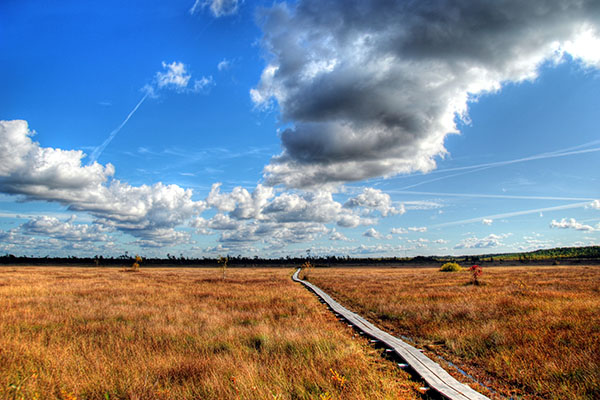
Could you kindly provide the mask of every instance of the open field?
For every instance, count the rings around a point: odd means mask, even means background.
[[[47,268],[1,267],[0,275],[0,399],[360,399],[417,399],[416,384],[407,380],[407,375],[369,346],[365,339],[353,335],[353,331],[341,324],[302,286],[291,282],[291,269],[228,269],[226,281],[221,280],[218,269],[154,269],[131,273],[105,268]]]
[[[534,267],[484,268],[481,286],[465,285],[470,279],[470,272],[440,272],[436,269],[336,269],[315,269],[310,271],[308,279],[340,301],[344,305],[394,334],[407,336],[431,354],[436,354],[455,364],[502,394],[529,399],[600,399],[600,267],[572,267]]]

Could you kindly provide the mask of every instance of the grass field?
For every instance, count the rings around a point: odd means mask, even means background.
[[[440,272],[436,269],[379,269],[369,268],[347,269],[315,269],[310,272],[309,279],[349,308],[393,333],[409,337],[430,354],[437,354],[457,365],[502,394],[529,399],[600,399],[600,267],[520,267],[484,268],[481,286],[468,285],[470,272]]]
[[[0,275],[0,399],[347,399],[417,399],[416,385],[392,363],[381,358],[380,353],[338,321],[302,286],[291,281],[289,269],[229,269],[224,282],[218,269],[147,269],[137,273],[128,273],[113,269],[1,267]]]

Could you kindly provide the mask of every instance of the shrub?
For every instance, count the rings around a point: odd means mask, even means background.
[[[458,263],[454,262],[449,262],[444,264],[443,264],[440,269],[440,271],[447,272],[455,272],[460,271],[463,269],[462,268]]]
[[[470,271],[472,275],[472,279],[471,283],[474,285],[480,285],[479,277],[484,273],[482,269],[483,268],[478,265],[474,265],[468,269]]]

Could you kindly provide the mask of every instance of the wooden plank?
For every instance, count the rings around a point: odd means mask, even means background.
[[[489,398],[458,381],[444,370],[441,366],[426,356],[418,349],[378,328],[359,315],[348,310],[315,285],[298,277],[300,267],[294,274],[292,279],[306,286],[325,302],[333,311],[343,317],[350,324],[361,330],[367,335],[378,340],[390,348],[401,358],[432,388],[449,400],[484,400]]]

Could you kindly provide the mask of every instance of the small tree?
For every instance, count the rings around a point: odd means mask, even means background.
[[[304,262],[301,267],[303,274],[303,278],[301,279],[307,279],[309,276],[310,271],[311,271],[314,266],[308,261]]]
[[[472,284],[475,285],[480,285],[479,277],[483,274],[482,267],[478,265],[474,265],[469,268],[469,270],[472,275]]]
[[[226,270],[228,261],[228,257],[226,255],[225,257],[219,256],[218,262],[221,267],[222,273],[222,279],[224,280],[226,276]]]
[[[135,272],[138,272],[140,267],[140,263],[142,262],[142,258],[138,255],[137,256],[136,254],[134,263],[132,265],[131,270]]]

